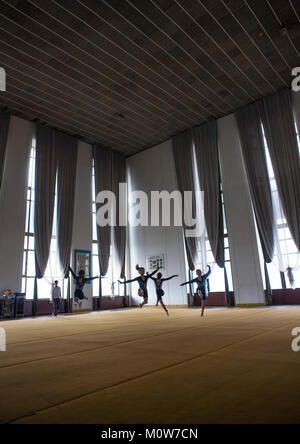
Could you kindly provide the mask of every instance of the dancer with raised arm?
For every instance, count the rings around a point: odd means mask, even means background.
[[[75,302],[79,305],[80,309],[82,305],[82,300],[84,299],[88,300],[88,298],[84,296],[83,289],[85,285],[85,284],[89,283],[94,280],[99,278],[99,276],[93,277],[85,278],[85,271],[80,269],[78,277],[74,272],[71,267],[69,267],[69,271],[70,271],[74,279],[76,285],[75,289],[74,298]]]
[[[178,275],[174,275],[168,278],[162,278],[162,274],[158,272],[157,277],[158,278],[155,278],[149,275],[148,276],[154,281],[156,290],[157,297],[157,301],[156,306],[160,303],[165,312],[166,312],[167,316],[169,316],[169,314],[168,310],[165,305],[163,301],[164,291],[162,290],[162,286],[164,282],[172,279],[176,277],[178,277]]]
[[[198,269],[197,271],[196,269],[197,278],[194,279],[184,283],[180,286],[184,286],[188,284],[192,284],[196,283],[197,285],[197,292],[201,299],[202,303],[202,310],[201,315],[203,318],[206,303],[207,293],[207,279],[208,277],[211,273],[211,268],[208,264],[208,267],[209,270],[206,274],[202,275],[202,271]]]
[[[136,269],[139,273],[141,275],[131,280],[125,281],[117,281],[121,284],[126,284],[134,282],[138,282],[139,286],[138,295],[143,298],[143,302],[139,305],[141,309],[144,305],[148,304],[148,294],[147,285],[149,278],[153,276],[160,268],[159,266],[153,273],[145,275],[145,268],[138,265],[136,265]]]

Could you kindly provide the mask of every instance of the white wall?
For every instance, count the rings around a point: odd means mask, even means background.
[[[9,287],[16,292],[21,292],[25,225],[26,209],[26,192],[29,156],[36,125],[25,120],[12,116],[10,124],[2,185],[0,192],[0,291]],[[79,141],[78,150],[78,165],[77,170],[73,233],[72,254],[72,265],[74,266],[73,254],[75,249],[92,250],[92,203],[91,191],[92,169],[92,146]],[[83,303],[82,308],[92,308],[92,285],[86,285],[84,292],[90,300]],[[74,289],[72,284],[72,295]]]
[[[233,285],[235,293],[236,304],[256,304],[265,303],[258,249],[255,229],[254,216],[251,203],[250,193],[241,148],[236,121],[233,114],[218,120],[218,133],[222,179],[222,183],[224,195],[225,209],[228,231],[232,269]]]
[[[10,288],[15,292],[21,292],[25,225],[27,176],[29,156],[30,150],[35,129],[35,125],[25,120],[12,116],[10,123],[2,186],[0,192],[0,292],[4,289]]]
[[[78,145],[78,157],[76,181],[74,220],[73,232],[72,253],[72,259],[71,263],[74,268],[74,250],[88,250],[92,252],[92,193],[92,146],[79,140]],[[84,294],[90,299],[87,301],[83,300],[82,309],[92,309],[92,288],[93,288],[92,284],[87,284],[84,289]],[[74,292],[73,278],[72,281],[72,297]],[[77,305],[72,305],[75,310]]]
[[[129,227],[129,241],[130,245],[129,250],[129,275],[126,279],[138,276],[135,267],[136,263],[145,266],[146,257],[158,254],[164,254],[166,265],[166,269],[162,271],[163,276],[167,277],[177,273],[179,277],[164,284],[165,295],[164,299],[167,305],[187,305],[187,300],[186,289],[178,285],[186,280],[185,271],[185,262],[181,227]],[[171,192],[177,189],[177,183],[171,141],[162,144],[131,157],[128,161],[128,165],[131,182],[131,190],[141,190],[146,192],[150,198],[150,192],[155,190],[160,191],[165,190]],[[134,283],[128,292],[132,297],[132,304],[136,304],[141,302],[141,298],[137,297],[138,283]],[[156,294],[153,282],[149,281],[148,285],[149,295],[149,305],[154,305],[156,302]]]
[[[220,152],[226,213],[228,225],[234,287],[237,304],[264,303],[263,289],[250,195],[245,172],[235,119],[232,115],[218,120]],[[8,287],[21,292],[22,269],[25,222],[27,171],[31,141],[34,134],[34,124],[13,116],[10,125],[3,181],[0,193],[0,290]],[[181,227],[129,228],[129,243],[128,256],[129,270],[128,277],[136,277],[135,263],[145,264],[146,256],[164,253],[167,269],[162,272],[166,276],[178,274],[179,278],[165,284],[165,302],[170,305],[187,305],[186,289],[179,287],[179,283],[186,280],[185,271],[185,259]],[[177,185],[171,140],[132,157],[128,161],[132,184],[132,188],[149,192],[153,190],[165,190],[171,192],[177,189]],[[73,241],[72,249],[92,250],[92,198],[91,194],[92,166],[92,146],[79,140],[76,186]],[[85,294],[89,297],[89,301],[83,303],[83,308],[88,309],[92,308],[92,285],[86,285]],[[153,305],[156,301],[153,283],[149,281],[149,304]],[[137,285],[134,284],[129,292],[133,297],[133,303],[141,302],[137,295]],[[300,110],[299,94],[294,98],[297,110]]]

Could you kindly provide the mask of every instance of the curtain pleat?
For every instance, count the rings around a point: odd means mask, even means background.
[[[70,278],[68,275],[67,292],[67,303],[66,312],[69,313],[71,312],[71,289]]]
[[[264,271],[265,275],[266,289],[265,294],[267,305],[272,305],[272,290],[269,275],[268,271],[267,264],[268,263],[264,262]]]
[[[126,183],[126,161],[125,157],[113,151],[112,174],[112,191],[115,193],[117,205],[116,208],[116,224],[114,228],[114,234],[113,238],[116,254],[117,264],[116,275],[122,278],[124,277],[125,261],[126,234],[126,226],[120,226],[119,211],[119,200],[121,197],[119,191],[119,183]]]
[[[53,143],[53,129],[37,124],[36,149],[35,189],[35,214],[34,218],[36,277],[40,279],[44,276],[49,257],[52,232],[55,193],[56,175],[56,158]]]
[[[286,89],[271,95],[258,102],[261,119],[263,123],[275,177],[281,202],[283,209],[289,228],[298,250],[300,250],[300,226],[299,222],[300,218],[300,160],[291,98],[289,89]]]
[[[76,170],[77,168],[77,139],[66,134],[55,131],[54,136],[54,145],[57,158],[57,235],[59,259],[65,278],[69,273],[69,269],[71,253],[74,215],[75,197]]]
[[[274,253],[274,218],[270,184],[264,145],[264,141],[259,111],[256,104],[252,104],[239,110],[235,113],[239,131],[240,138],[251,195],[264,257],[265,261],[269,263],[272,261]]]
[[[192,191],[193,195],[192,205],[193,217],[195,217],[195,210],[196,206],[195,197],[195,186],[193,174],[193,147],[192,130],[189,129],[172,138],[174,158],[179,191],[183,194],[186,191]],[[194,270],[197,260],[197,241],[195,237],[186,237],[186,228],[190,228],[185,226],[184,232],[188,264],[190,270]]]
[[[0,187],[1,189],[1,185],[3,176],[5,157],[6,149],[8,134],[10,119],[10,115],[8,112],[4,111],[0,111]]]
[[[34,282],[33,300],[32,303],[32,315],[35,316],[37,315],[37,308],[38,294],[37,277],[35,277]]]
[[[207,233],[213,255],[217,264],[222,268],[224,267],[224,230],[222,206],[221,191],[221,184],[218,152],[217,129],[217,124],[215,118],[206,124],[200,126],[193,129],[193,134],[198,171],[200,187],[204,194],[204,213]]]
[[[100,191],[112,191],[112,168],[113,156],[112,152],[104,148],[94,145],[93,148],[93,152],[95,172],[95,176],[96,198]],[[101,276],[106,276],[108,270],[111,244],[111,226],[107,224],[104,228],[97,225],[97,234],[98,248],[99,264]],[[96,203],[96,209],[97,213],[101,205],[101,204]]]

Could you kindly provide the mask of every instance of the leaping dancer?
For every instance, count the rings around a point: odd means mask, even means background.
[[[136,269],[139,273],[141,275],[131,280],[125,281],[117,281],[121,284],[126,284],[134,282],[138,282],[139,286],[138,295],[143,298],[143,302],[139,305],[141,309],[145,304],[148,304],[148,294],[147,285],[149,278],[153,276],[160,268],[159,266],[153,273],[145,275],[145,268],[138,265],[136,265]]]
[[[168,310],[165,305],[162,298],[164,296],[164,292],[162,289],[163,282],[170,280],[176,277],[178,277],[178,275],[174,275],[168,278],[162,278],[162,274],[158,272],[157,277],[158,278],[153,278],[152,276],[148,275],[151,279],[152,280],[154,281],[156,290],[157,297],[157,301],[156,306],[160,303],[165,312],[166,312],[167,316],[169,316],[169,314]]]
[[[202,271],[198,269],[197,271],[196,269],[197,278],[194,279],[184,283],[180,286],[184,286],[188,284],[192,284],[196,283],[197,285],[197,292],[201,299],[202,303],[202,311],[201,315],[203,318],[206,303],[207,293],[207,279],[208,277],[211,273],[211,268],[208,264],[208,268],[209,270],[207,274],[202,275]]]
[[[85,271],[80,269],[78,277],[70,266],[69,269],[75,281],[76,286],[75,288],[74,299],[77,304],[79,304],[80,309],[81,308],[83,299],[88,300],[88,298],[84,295],[83,291],[84,285],[91,282],[91,281],[99,278],[99,276],[93,277],[85,278]]]

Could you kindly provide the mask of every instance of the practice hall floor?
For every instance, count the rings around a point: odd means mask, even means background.
[[[135,309],[48,318],[42,318],[0,322],[0,326],[7,331],[7,352],[0,352],[0,423],[83,423],[106,424],[165,423],[174,424],[229,423],[300,423],[300,352],[292,352],[292,329],[300,326],[300,307],[268,308],[264,307],[252,309],[210,309],[202,319],[199,309],[170,309],[169,319],[160,308]]]

